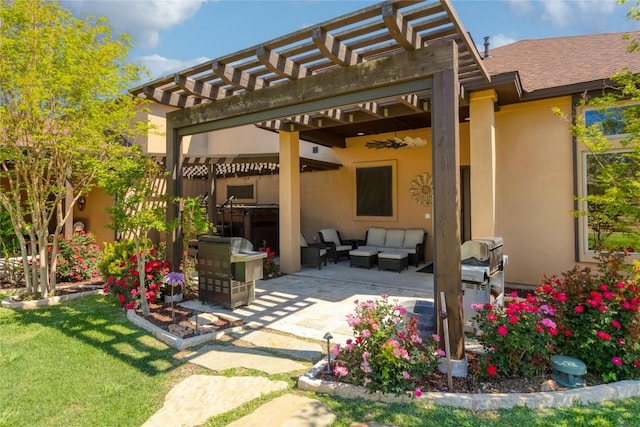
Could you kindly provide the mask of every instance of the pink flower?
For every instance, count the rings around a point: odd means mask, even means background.
[[[348,375],[348,371],[346,367],[340,366],[336,366],[334,369],[334,374],[339,377],[343,377],[347,375]]]
[[[400,306],[396,306],[395,305],[394,310],[398,311],[399,314],[402,315],[406,314],[407,311],[405,307]]]
[[[561,302],[565,302],[567,301],[567,297],[566,294],[562,293],[559,293],[557,296],[557,300]]]
[[[611,361],[615,366],[620,366],[622,363],[622,361],[620,357],[615,356],[615,357],[612,358]]]
[[[336,344],[333,348],[332,347],[331,354],[336,355],[338,355],[340,351],[341,347],[340,344]]]
[[[406,371],[402,371],[402,373],[403,379],[408,380],[410,379],[410,376],[408,372]]]
[[[583,313],[584,311],[584,306],[580,305],[579,305],[574,308],[574,312],[579,313]]]
[[[611,324],[614,328],[619,329],[621,326],[620,322],[614,319],[614,320],[611,321]]]
[[[607,333],[603,331],[599,330],[600,331],[597,331],[596,335],[599,339],[606,340],[610,340],[611,338],[611,336]]]
[[[445,351],[439,348],[436,350],[436,354],[441,357],[444,357],[446,355]]]
[[[487,318],[490,322],[494,322],[496,319],[496,315],[492,313],[490,313],[487,317]]]
[[[508,331],[505,325],[500,325],[497,329],[498,334],[503,336],[507,335]]]
[[[439,342],[440,340],[440,338],[438,334],[432,334],[432,338],[435,342]]]
[[[367,329],[364,329],[362,332],[362,336],[365,338],[367,338],[371,336],[371,331]]]
[[[422,396],[422,392],[420,388],[418,387],[417,387],[414,392],[414,396],[417,397],[418,397]]]
[[[555,322],[548,318],[544,318],[539,322],[543,325],[548,328],[556,328],[557,326]]]

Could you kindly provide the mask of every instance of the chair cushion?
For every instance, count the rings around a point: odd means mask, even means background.
[[[308,247],[308,244],[304,236],[305,235],[300,234],[300,246],[303,247]]]
[[[352,250],[352,246],[350,245],[337,245],[336,247],[336,251],[348,251]]]
[[[384,246],[385,244],[386,229],[382,228],[377,228],[373,227],[368,229],[367,236],[366,246],[376,246],[374,247]]]
[[[325,255],[326,255],[327,251],[326,249],[322,249],[322,248],[319,250],[320,254],[321,257]]]
[[[424,237],[424,230],[420,229],[409,229],[405,231],[404,241],[401,247],[406,248],[411,248],[415,249],[417,245],[423,243]]]
[[[378,254],[379,259],[403,259],[408,257],[408,253],[401,251],[385,251],[387,252],[382,252]]]
[[[336,245],[340,245],[341,243],[338,237],[337,230],[333,229],[322,229],[320,231],[325,242],[332,242],[336,244]]]
[[[401,248],[405,237],[405,231],[400,229],[389,229],[386,233],[386,237],[384,245],[385,247]]]

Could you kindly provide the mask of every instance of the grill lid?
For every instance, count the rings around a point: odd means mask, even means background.
[[[495,262],[501,262],[501,253],[499,257],[491,253],[502,249],[503,243],[503,237],[484,237],[482,238],[475,239],[464,242],[461,247],[461,259],[463,263],[471,261],[472,265],[478,262],[490,264],[493,257]]]

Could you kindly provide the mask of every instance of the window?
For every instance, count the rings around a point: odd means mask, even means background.
[[[256,203],[255,182],[252,182],[247,184],[230,184],[226,186],[226,195],[227,199],[232,196],[235,196],[235,200],[246,203]]]
[[[357,220],[391,220],[395,221],[397,219],[396,208],[396,161],[387,161],[359,163],[355,165],[354,194],[355,194],[354,207],[354,215]]]
[[[625,124],[631,122],[624,117],[629,113],[637,117],[638,103],[620,106],[601,108],[590,108],[583,111],[586,126],[597,125],[611,145],[610,149],[604,153],[594,154],[583,146],[579,147],[578,173],[581,178],[581,184],[578,189],[579,206],[578,211],[584,213],[578,217],[580,233],[578,237],[580,250],[580,261],[595,261],[593,255],[597,249],[610,247],[630,249],[632,253],[640,254],[640,238],[632,233],[640,232],[637,222],[637,213],[640,208],[640,203],[635,196],[624,200],[615,199],[617,190],[623,186],[633,186],[640,174],[640,158],[621,143],[625,136]],[[612,197],[616,202],[611,204]]]

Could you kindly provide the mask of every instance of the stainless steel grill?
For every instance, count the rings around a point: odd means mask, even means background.
[[[489,267],[489,276],[498,271],[503,269],[503,239],[500,237],[484,237],[464,242],[461,247],[461,259],[463,265],[484,266]]]

